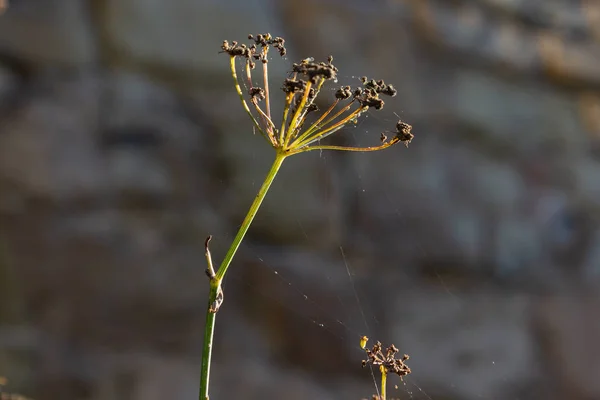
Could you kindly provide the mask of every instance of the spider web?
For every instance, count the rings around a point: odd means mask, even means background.
[[[333,271],[324,272],[326,280],[330,283],[332,292],[340,289],[332,282],[331,273],[345,274],[354,299],[353,305],[344,302],[339,294],[333,293],[344,311],[344,317],[335,315],[316,299],[304,288],[293,282],[289,276],[273,267],[270,262],[266,262],[259,249],[254,248],[253,252],[260,265],[275,275],[281,284],[289,289],[299,298],[303,300],[304,306],[292,301],[286,300],[260,290],[254,290],[253,294],[261,297],[265,297],[288,310],[293,314],[309,322],[318,328],[344,342],[348,347],[357,349],[357,363],[366,357],[365,353],[359,346],[360,337],[367,335],[373,342],[378,340],[373,335],[372,324],[379,325],[378,319],[375,314],[363,303],[351,264],[347,257],[343,245],[338,242],[339,254],[338,260],[344,269],[337,268]],[[375,118],[382,125],[393,128],[399,116],[377,117],[372,111],[368,111],[356,124],[350,124],[343,130],[351,132],[352,139],[356,142],[360,142],[356,136],[357,132],[370,134],[365,127],[367,120]],[[414,379],[415,378],[407,376],[402,381],[405,393],[412,399],[414,394],[410,387],[414,387],[426,399],[432,399]],[[379,375],[369,363],[368,368],[374,394],[380,395]],[[360,76],[340,76],[340,81],[344,81],[354,86],[360,83]],[[319,157],[323,163],[329,163],[329,159],[325,152],[319,151]],[[296,219],[298,228],[308,240],[308,236],[300,220]],[[244,91],[248,92],[249,86],[245,77],[240,80]],[[340,84],[336,82],[334,86],[325,87],[322,91],[335,91]],[[370,393],[362,393],[357,398],[370,398]],[[254,181],[251,186],[256,187],[260,186],[260,181]],[[276,88],[271,88],[272,94],[277,98]],[[360,320],[360,328],[353,323],[356,319]],[[387,201],[392,204],[390,197],[386,192]],[[235,274],[231,274],[231,279],[238,279]],[[259,79],[253,85],[261,85]],[[394,212],[400,217],[400,209]],[[242,281],[244,285],[253,286],[246,282]],[[246,242],[245,247],[253,247]],[[390,387],[391,377],[387,380]],[[319,315],[313,315],[316,309]],[[333,168],[335,163],[327,167]],[[360,189],[363,194],[366,189]],[[393,392],[388,388],[388,394]],[[252,159],[257,158],[254,153]],[[277,115],[278,110],[272,114]],[[360,183],[361,177],[357,176]],[[277,105],[276,101],[271,105]]]
[[[274,267],[271,262],[266,261],[260,249],[253,249],[254,255],[261,266],[275,276],[280,283],[291,291],[299,298],[303,300],[300,304],[256,289],[253,293],[286,308],[294,315],[307,321],[322,330],[324,334],[331,335],[347,344],[349,348],[356,348],[357,362],[365,358],[365,352],[358,347],[359,337],[366,335],[376,342],[377,337],[373,335],[373,327],[378,327],[379,323],[375,312],[369,309],[363,300],[360,280],[356,281],[350,260],[346,256],[346,252],[342,243],[338,243],[339,252],[337,261],[343,268],[336,267],[324,272],[326,280],[331,284],[331,291],[341,290],[333,281],[339,282],[339,277],[331,278],[333,274],[344,274],[354,298],[353,302],[343,301],[340,294],[334,294],[343,311],[343,317],[337,312],[333,312],[317,299],[291,275]],[[348,125],[342,134],[348,136],[356,143],[361,143],[365,135],[377,136],[387,128],[393,127],[402,116],[392,112],[386,113],[369,111],[361,117],[356,125]],[[416,397],[429,400],[433,398],[418,384],[418,370],[403,378],[401,388],[393,384],[391,377],[388,381],[388,398],[396,398],[389,386],[400,389],[412,399]],[[394,200],[385,187],[380,189],[395,217],[391,224],[397,224],[398,229],[403,229],[404,212],[394,205]],[[455,301],[459,298],[446,283],[442,275],[433,269],[433,271],[442,289]],[[373,393],[379,394],[379,372],[370,367],[369,372]],[[340,75],[340,83],[355,85],[359,82],[359,76]],[[327,152],[319,152],[321,162],[328,164],[327,168],[337,168],[336,163],[331,161]],[[358,194],[365,193],[362,177],[357,172]],[[428,259],[430,255],[418,242],[415,249]],[[301,221],[297,219],[297,228],[308,240],[308,235],[303,226]],[[369,398],[370,393],[360,393],[357,398]],[[322,90],[334,91],[338,88],[327,87]],[[248,89],[246,79],[241,79],[242,84]],[[276,88],[271,87],[272,94],[277,95]],[[253,186],[258,187],[261,181],[254,181]],[[409,354],[411,349],[401,349]],[[318,310],[318,315],[314,315],[314,310]],[[359,327],[355,322],[360,319]],[[236,279],[234,273],[231,279]],[[245,247],[252,247],[246,243]],[[339,83],[333,86],[339,87]],[[276,110],[273,114],[278,115]]]

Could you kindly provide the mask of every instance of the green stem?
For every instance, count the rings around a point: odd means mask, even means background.
[[[222,299],[221,283],[233,258],[252,222],[257,212],[288,153],[278,152],[271,168],[267,175],[246,216],[239,230],[214,277],[210,277],[210,289],[204,336],[204,341],[200,382],[200,389],[199,400],[209,400],[209,380],[214,334],[215,321],[218,308],[213,306],[219,301],[220,295]]]
[[[202,356],[200,387],[200,391],[199,400],[209,400],[209,395],[208,395],[210,371],[214,333],[216,313],[211,310],[211,306],[217,297],[218,287],[214,286],[211,280],[207,313],[206,318],[204,337],[204,344]]]
[[[386,400],[386,395],[387,377],[387,373],[385,367],[383,367],[380,369],[381,373],[381,396],[380,394],[381,400]]]
[[[223,278],[234,256],[246,233],[256,214],[283,162],[288,155],[284,153],[278,152],[271,168],[267,175],[246,216],[237,234],[223,260],[216,274],[215,280],[221,281]]]

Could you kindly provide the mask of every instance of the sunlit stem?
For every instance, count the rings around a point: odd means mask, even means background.
[[[349,122],[357,118],[367,107],[361,107],[352,112],[348,116],[341,120],[336,123],[330,127],[321,131],[318,131],[311,136],[307,138],[300,142],[294,142],[294,146],[302,147],[323,139],[327,137],[335,132],[340,129]]]
[[[255,107],[257,111],[261,116],[265,122],[267,126],[267,133],[269,136],[271,142],[274,146],[276,143],[274,137],[274,133],[273,133],[275,128],[274,124],[271,120],[262,110],[258,105],[258,103],[254,98],[251,102]]]
[[[298,124],[298,129],[295,131],[297,132],[301,130],[305,122],[308,115],[308,113],[304,113],[301,118]]]
[[[287,153],[278,152],[272,166],[263,183],[248,212],[220,266],[216,273],[215,280],[220,282],[226,273],[235,254],[254,218],[283,162],[288,155]]]
[[[317,142],[334,133],[345,127],[345,123],[334,128],[331,128],[326,135],[322,136],[318,134],[313,137],[307,139],[303,142],[302,143],[298,143],[294,142],[292,146],[297,147],[305,147],[310,145],[313,143]]]
[[[331,113],[338,103],[339,103],[340,99],[336,99],[329,108],[329,109],[322,114],[317,120],[317,121],[312,124],[299,138],[301,140],[309,135],[316,129],[317,129],[320,123]]]
[[[380,396],[381,400],[386,400],[386,393],[387,375],[386,368],[382,365],[380,366],[381,378],[381,394]]]
[[[314,124],[305,132],[296,139],[294,143],[296,144],[302,142],[317,130],[322,128],[333,121],[345,112],[349,110],[353,103],[353,101],[346,106],[340,110],[334,115],[325,121],[318,125]]]
[[[301,113],[300,120],[297,124],[295,128],[292,132],[292,136],[287,138],[286,144],[297,137],[301,130],[301,128],[307,116],[309,107],[313,104],[321,89],[325,81],[322,77],[319,81],[315,90],[315,94],[310,100],[306,102],[305,106]]]
[[[307,102],[312,84],[310,81],[307,81],[303,96],[300,103],[297,108],[295,113],[290,122],[289,129],[288,133],[285,138],[284,146],[286,146],[291,139],[294,135],[294,131],[298,121],[300,115],[301,115],[304,108]]]
[[[397,137],[390,141],[383,144],[379,146],[365,147],[356,147],[344,146],[326,145],[306,146],[297,149],[291,152],[290,151],[290,155],[309,151],[318,150],[335,150],[344,151],[363,152],[367,152],[383,150],[396,144],[400,141]]]
[[[268,69],[268,62],[267,58],[268,50],[268,46],[263,49],[263,54],[264,60],[262,60],[263,70],[263,75],[265,95],[266,105],[266,114],[269,121],[271,121],[271,116],[270,99],[269,92]]]
[[[333,121],[345,112],[348,111],[354,102],[354,99],[353,101],[348,104],[348,105],[341,109],[334,115],[328,119],[323,123],[321,127],[330,123]]]
[[[269,136],[269,141],[275,146],[275,141],[273,138],[273,128],[274,126],[271,120],[266,115],[262,110],[258,104],[258,102],[253,100],[252,102],[255,108],[263,121],[266,128],[265,130],[267,135]],[[246,66],[245,69],[249,87],[252,88],[254,87],[252,80],[250,64],[249,58],[246,62]]]
[[[279,135],[279,143],[282,147],[285,141],[286,125],[289,112],[291,104],[295,95],[294,93],[290,93],[286,95],[286,97],[284,107],[283,118],[281,129]]]
[[[243,106],[249,116],[253,122],[256,128],[261,134],[264,138],[272,144],[274,144],[270,137],[261,127],[256,119],[251,112],[244,97],[243,93],[240,86],[236,71],[235,60],[235,56],[230,56],[230,65],[232,76],[234,80],[234,84]]]
[[[286,132],[287,120],[289,113],[290,108],[292,103],[295,96],[293,92],[286,95],[286,96],[282,121],[282,125],[280,130],[279,139],[279,143],[282,147],[286,141],[287,141],[285,137]],[[295,73],[291,79],[292,81],[296,81],[297,77],[297,73]]]
[[[246,76],[248,87],[251,88],[254,86],[252,82],[251,70],[250,65],[250,59],[246,60],[245,67]]]
[[[211,363],[213,346],[216,317],[218,309],[212,307],[220,296],[222,302],[222,293],[221,284],[234,256],[260,207],[284,160],[290,154],[282,152],[277,152],[274,162],[255,198],[239,230],[216,273],[212,274],[213,269],[207,239],[205,256],[207,257],[208,268],[210,279],[209,298],[206,319],[204,337],[200,383],[199,400],[209,400],[210,367]]]

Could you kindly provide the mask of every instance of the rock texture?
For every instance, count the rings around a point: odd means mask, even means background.
[[[361,399],[375,392],[369,371],[361,369],[360,335],[394,343],[411,356],[412,373],[394,394],[400,397],[459,399],[588,399],[600,397],[596,316],[600,313],[600,5],[594,0],[488,0],[268,1],[12,0],[0,20],[0,375],[9,378],[11,389],[37,399],[195,399],[207,289],[202,243],[212,233],[214,258],[221,259],[274,155],[252,130],[234,92],[224,56],[217,54],[222,40],[243,39],[249,32],[268,31],[287,38],[288,60],[270,63],[273,82],[279,81],[296,58],[335,56],[342,84],[355,84],[357,76],[382,77],[400,90],[381,113],[371,113],[343,137],[350,143],[393,127],[398,115],[412,124],[417,137],[411,146],[374,154],[307,153],[285,164],[234,263],[226,285],[226,302],[218,320],[211,399]]]

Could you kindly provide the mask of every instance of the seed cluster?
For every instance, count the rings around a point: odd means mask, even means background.
[[[224,40],[221,47],[223,51],[233,57],[238,56],[246,58],[249,63],[251,68],[255,68],[255,61],[259,61],[266,64],[268,61],[267,55],[269,46],[273,46],[279,53],[282,57],[286,55],[287,51],[285,47],[285,40],[279,36],[274,38],[268,33],[264,34],[259,34],[255,36],[251,34],[247,38],[256,42],[248,47],[246,44],[240,44],[236,41],[232,41],[231,45],[227,40]],[[263,50],[259,52],[258,46]]]
[[[272,118],[267,65],[269,48],[274,47],[282,57],[286,55],[285,40],[266,33],[247,36],[253,42],[249,45],[224,41],[220,49],[231,57],[231,69],[237,90],[244,107],[258,130],[270,143],[274,148],[289,154],[319,149],[358,151],[372,151],[384,149],[399,142],[410,143],[413,137],[411,126],[402,121],[397,121],[395,137],[388,141],[385,133],[381,133],[381,145],[369,147],[335,146],[321,144],[321,140],[340,130],[349,123],[356,123],[359,117],[369,109],[381,110],[385,103],[381,96],[393,97],[398,93],[392,84],[387,84],[382,80],[369,79],[363,76],[360,80],[362,85],[358,87],[342,86],[336,90],[333,101],[327,109],[318,117],[308,117],[318,111],[316,100],[324,84],[329,81],[337,82],[338,69],[333,63],[333,57],[329,56],[326,62],[315,62],[312,57],[293,64],[289,77],[285,79],[281,88],[285,95],[284,110],[279,130]],[[242,58],[245,62],[245,83],[248,90],[243,94],[236,72],[235,58]],[[263,87],[256,86],[252,73],[258,61],[262,64]],[[254,109],[253,113],[245,100],[247,97]],[[307,129],[303,128],[311,118],[313,121]]]
[[[396,127],[396,136],[400,141],[405,143],[407,147],[414,137],[414,134],[411,133],[412,127],[412,126],[400,120],[400,121],[397,122]]]
[[[370,364],[385,368],[386,373],[394,373],[401,377],[402,377],[411,373],[411,369],[404,363],[410,358],[406,354],[401,358],[397,360],[396,355],[399,351],[392,343],[384,352],[381,342],[378,342],[373,345],[372,349],[365,348],[368,359],[362,361],[363,367]]]
[[[336,80],[338,69],[332,63],[333,57],[329,55],[327,63],[323,62],[316,63],[312,62],[312,58],[306,59],[299,63],[294,63],[293,65],[292,72],[305,75],[312,84],[317,84],[319,78],[326,80]]]

